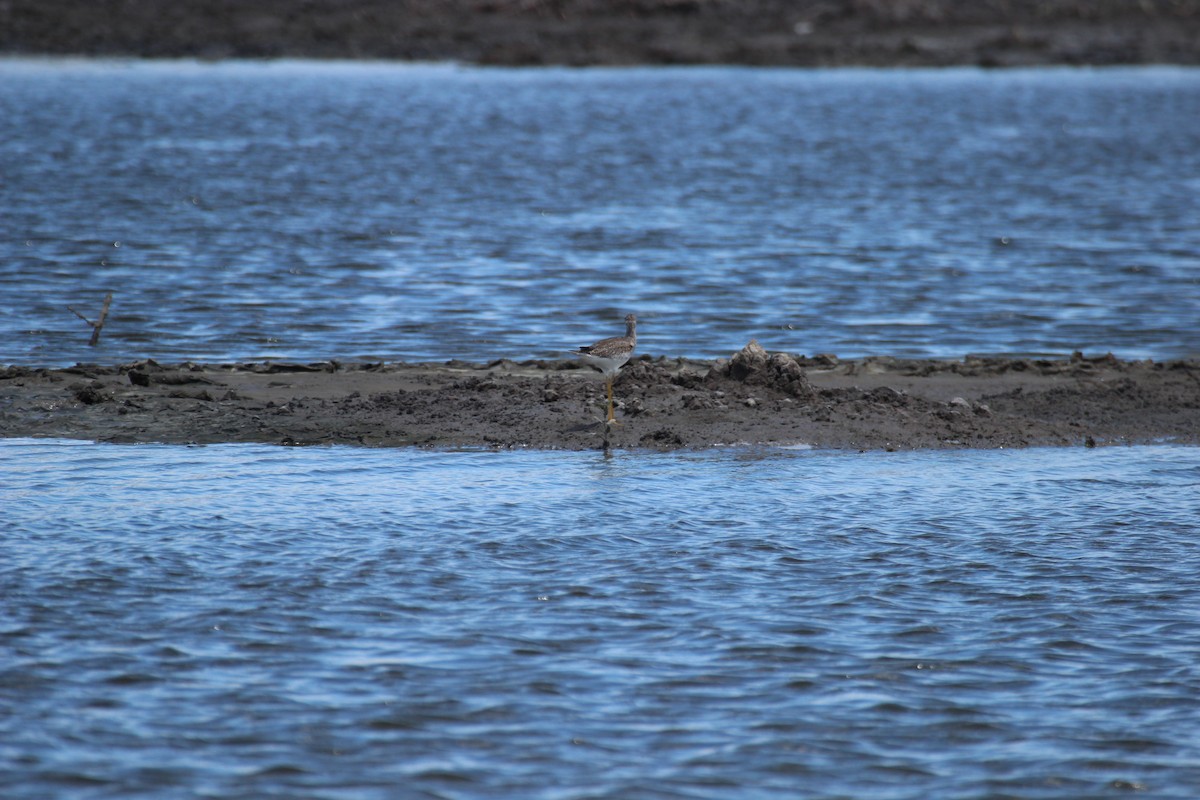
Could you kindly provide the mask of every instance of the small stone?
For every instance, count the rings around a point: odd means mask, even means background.
[[[839,362],[839,360],[837,356],[833,354],[815,354],[811,360],[815,366],[822,368],[833,368],[837,366]]]
[[[111,393],[105,390],[104,385],[97,381],[93,381],[90,383],[77,383],[73,384],[69,387],[76,400],[87,405],[94,405],[113,400]]]
[[[887,386],[879,386],[869,392],[868,397],[874,401],[894,405],[906,403],[907,399],[903,393]]]

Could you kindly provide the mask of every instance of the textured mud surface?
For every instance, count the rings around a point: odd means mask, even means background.
[[[315,57],[453,61],[503,65],[697,64],[704,63],[775,65],[985,65],[1200,63],[1200,0],[890,0],[320,0],[172,0],[3,0],[0,4],[0,53],[223,58]]]
[[[1078,354],[1062,361],[969,358],[959,361],[872,359],[846,362],[827,355],[810,358],[766,353],[753,342],[729,360],[697,362],[643,356],[627,365],[616,380],[619,425],[604,426],[604,386],[599,374],[573,361],[477,364],[299,364],[161,365],[149,361],[116,366],[81,365],[65,369],[0,368],[0,437],[62,437],[114,442],[330,444],[566,448],[699,448],[737,444],[812,445],[818,447],[866,449],[1056,446],[1170,441],[1200,445],[1200,361],[1134,362]]]

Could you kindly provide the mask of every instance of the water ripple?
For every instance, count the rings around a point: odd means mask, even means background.
[[[196,448],[21,440],[0,443],[0,501],[4,511],[0,688],[0,754],[7,797],[150,795],[158,797],[787,797],[803,790],[830,796],[1098,796],[1142,786],[1154,797],[1189,797],[1200,776],[1194,732],[1200,686],[1197,676],[1200,466],[1194,449],[1164,447],[903,454],[765,450],[663,455],[383,451],[230,445]]]
[[[1190,69],[947,71],[686,69],[513,70],[371,64],[129,63],[8,60],[0,63],[0,216],[6,223],[0,242],[0,363],[60,364],[78,361],[294,359],[423,360],[553,357],[589,341],[629,310],[640,313],[645,352],[706,358],[729,355],[754,336],[771,350],[949,357],[978,353],[1064,354],[1076,349],[1158,358],[1197,354],[1197,272],[1200,154],[1200,72]],[[109,288],[117,295],[100,348],[87,348],[87,330],[66,306],[94,315]]]

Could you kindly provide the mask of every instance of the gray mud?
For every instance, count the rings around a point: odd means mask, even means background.
[[[107,442],[335,444],[401,446],[590,449],[615,448],[664,450],[750,444],[886,450],[1060,446],[1168,441],[1200,445],[1200,361],[1122,361],[1110,355],[1053,360],[966,357],[959,361],[871,358],[855,361],[765,353],[754,341],[729,360],[703,362],[644,356],[625,365],[615,383],[619,425],[603,425],[605,394],[601,375],[573,361],[418,364],[159,364],[149,361],[113,366],[81,365],[63,369],[11,367],[0,371],[0,437],[72,437]]]
[[[151,57],[248,58],[358,58],[519,65],[739,64],[783,66],[907,66],[1200,63],[1200,0],[1008,0],[988,3],[963,0],[907,0],[903,2],[863,2],[859,0],[385,0],[257,0],[253,2],[190,0],[6,0],[0,3],[0,53]]]

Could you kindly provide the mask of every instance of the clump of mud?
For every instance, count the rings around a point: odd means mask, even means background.
[[[811,400],[817,397],[804,369],[793,356],[779,352],[770,354],[753,338],[746,346],[727,361],[719,360],[709,369],[708,380],[730,380],[750,386],[762,386],[804,400]]]

